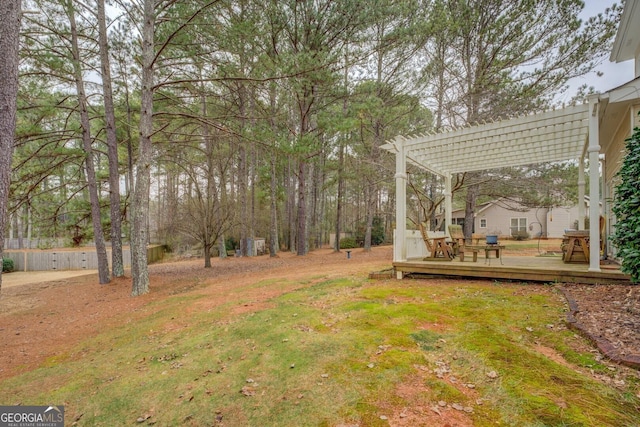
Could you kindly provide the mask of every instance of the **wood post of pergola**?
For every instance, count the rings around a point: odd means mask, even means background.
[[[600,154],[599,131],[599,122],[600,118],[599,111],[600,105],[599,94],[595,94],[588,97],[589,111],[589,143],[588,147],[589,163],[589,188],[590,200],[589,209],[590,225],[589,229],[590,239],[589,243],[590,249],[589,271],[600,272],[600,229],[599,225],[600,211],[600,165],[599,158]]]

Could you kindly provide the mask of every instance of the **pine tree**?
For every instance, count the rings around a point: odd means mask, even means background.
[[[18,87],[18,65],[19,33],[21,13],[21,2],[17,0],[3,1],[0,5],[0,54],[3,58],[0,64],[0,256],[2,255],[4,243],[4,235],[11,168],[10,167],[13,150],[16,121],[16,103]],[[0,271],[0,288],[2,283],[1,270]]]

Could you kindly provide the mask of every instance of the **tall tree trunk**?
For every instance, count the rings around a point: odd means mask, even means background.
[[[335,234],[334,250],[340,253],[340,246],[341,228],[343,204],[344,182],[344,154],[345,148],[348,138],[348,132],[344,132],[344,138],[339,139],[338,153],[337,186],[336,211]],[[349,58],[348,45],[345,46],[345,63],[346,65],[344,71],[344,85],[345,89],[348,88],[349,76]],[[349,100],[348,96],[345,96],[343,101],[342,110],[343,117],[347,120],[348,114]]]
[[[341,228],[343,204],[344,182],[344,142],[341,140],[339,147],[337,176],[338,184],[336,204],[336,215],[335,232],[336,236],[335,238],[334,249],[336,252],[340,252],[340,244]]]
[[[214,227],[216,207],[219,202],[216,187],[214,157],[214,146],[212,137],[210,127],[207,121],[208,115],[207,100],[204,85],[202,85],[200,94],[201,106],[201,115],[204,119],[202,126],[202,133],[205,147],[206,159],[206,196],[203,202],[203,217],[205,222],[203,225],[203,242],[205,263],[204,268],[211,268],[211,250],[215,244],[215,237],[211,229]],[[200,75],[202,80],[202,73]]]
[[[287,224],[289,251],[295,251],[296,245],[295,231],[297,227],[294,225],[296,224],[295,207],[296,197],[287,197]],[[294,194],[295,186],[294,175],[292,171],[293,167],[291,159],[289,159],[286,180],[287,189],[286,194]]]
[[[16,104],[18,88],[19,42],[21,11],[21,0],[1,0],[0,5],[0,55],[1,59],[0,64],[0,259],[4,250],[4,238],[7,216],[7,211],[11,169],[11,162],[14,146],[16,119]],[[2,283],[2,275],[0,267],[0,291]]]
[[[228,205],[228,200],[226,188],[227,188],[225,168],[223,166],[219,166],[220,192],[220,201],[222,206],[226,209]],[[219,257],[223,259],[227,257],[227,251],[225,238],[225,234],[223,231],[218,238]]]
[[[274,151],[271,156],[270,199],[270,244],[269,248],[270,252],[270,257],[276,257],[279,249],[278,228],[277,203],[277,178],[276,174],[277,170],[276,166],[277,156],[274,148]]]
[[[367,252],[371,251],[372,241],[372,228],[373,220],[375,209],[375,191],[373,182],[368,182],[365,190],[366,194],[365,196],[366,214],[366,226],[364,240],[363,250]]]
[[[300,159],[298,165],[297,177],[298,187],[297,191],[298,195],[297,223],[296,242],[297,256],[306,255],[307,251],[306,250],[307,214],[306,209],[306,183],[305,179],[306,175],[306,161]]]
[[[475,220],[474,215],[475,211],[476,201],[479,191],[479,184],[473,184],[468,186],[467,191],[466,197],[465,214],[465,218],[463,230],[464,232],[465,240],[469,241],[472,236],[474,223]]]
[[[270,257],[276,257],[279,250],[278,221],[277,208],[278,183],[277,176],[277,159],[278,161],[276,142],[276,136],[278,133],[277,124],[275,119],[276,111],[276,85],[271,85],[269,90],[270,112],[271,112],[269,120],[271,130],[274,138],[272,150],[270,158],[271,173],[270,180],[270,216],[269,247]]]
[[[24,246],[23,225],[22,216],[19,210],[17,210],[15,214],[17,235],[18,243],[18,248],[23,250]]]
[[[131,240],[132,270],[132,296],[138,296],[149,292],[149,283],[147,251],[148,237],[147,219],[149,215],[150,170],[152,158],[151,136],[153,131],[153,99],[154,65],[155,50],[154,46],[155,8],[155,0],[144,0],[144,12],[142,34],[142,79],[141,98],[139,154],[136,164],[136,173],[132,207]]]
[[[129,89],[128,84],[125,84],[125,99],[127,115],[127,124],[126,128],[127,136],[127,178],[128,185],[127,192],[127,196],[131,195],[135,187],[134,166],[133,143],[133,139],[132,135],[131,130],[133,123],[133,114],[131,106],[130,101]]]
[[[114,106],[113,100],[111,76],[104,0],[97,0],[99,36],[99,43],[105,114],[106,136],[108,151],[109,177],[110,207],[111,230],[112,272],[114,277],[124,277],[124,266],[123,262],[120,200],[119,165]]]
[[[248,220],[247,188],[247,154],[244,142],[240,141],[238,151],[238,196],[240,207],[240,250],[241,256],[247,256]]]
[[[85,152],[85,158],[86,176],[90,201],[95,246],[97,255],[99,280],[100,284],[106,284],[110,282],[108,260],[101,220],[100,203],[94,163],[94,159],[90,129],[90,121],[88,111],[81,66],[75,12],[73,4],[69,1],[66,5],[68,15],[70,22],[74,75],[79,105],[83,147]]]
[[[311,185],[308,188],[307,196],[309,213],[307,214],[308,220],[307,231],[309,238],[307,241],[307,248],[310,250],[318,248],[318,242],[316,238],[318,227],[318,210],[319,194],[318,171],[319,169],[317,160],[309,164],[310,166],[309,177],[311,181]]]
[[[227,256],[225,238],[224,232],[219,236],[218,243],[219,257],[224,260]]]
[[[204,260],[204,268],[210,268],[212,267],[211,260],[211,249],[214,243],[210,243],[212,244],[207,244],[203,246]]]
[[[298,160],[297,180],[298,184],[297,234],[296,236],[297,256],[306,255],[308,252],[308,245],[307,190],[306,180],[307,178],[307,165],[308,159],[303,157],[305,153]],[[312,118],[310,113],[314,98],[314,88],[313,84],[309,83],[300,96],[298,103],[300,126],[299,132],[300,144],[304,143],[305,139],[310,137],[312,125],[311,120]]]
[[[176,225],[176,221],[178,217],[178,196],[180,191],[178,181],[177,173],[174,167],[168,167],[166,173],[166,205],[164,220],[164,225],[165,233],[164,242],[173,246],[178,242],[177,236],[178,234]]]
[[[252,253],[248,254],[252,256],[257,253],[255,245],[256,229],[256,217],[255,213],[256,203],[256,183],[258,182],[257,171],[257,149],[256,145],[252,143],[250,146],[250,161],[248,169],[248,176],[250,177],[249,204],[249,209],[248,236],[251,240]],[[253,90],[249,99],[249,114],[251,118],[250,123],[252,129],[256,129],[256,116],[257,116],[255,103],[256,95]]]
[[[317,219],[317,225],[318,223],[316,234],[317,238],[317,247],[320,248],[322,247],[324,241],[323,236],[325,233],[325,220],[324,222],[326,207],[326,187],[325,183],[326,177],[326,162],[327,156],[323,155],[321,160],[322,166],[319,171],[318,182],[319,180],[319,195]]]

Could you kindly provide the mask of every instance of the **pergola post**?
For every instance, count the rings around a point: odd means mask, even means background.
[[[600,176],[599,157],[600,153],[599,136],[599,95],[596,94],[589,97],[589,143],[588,147],[589,163],[589,184],[590,202],[589,209],[590,225],[589,229],[590,249],[589,271],[600,272],[600,232],[599,228],[600,206]]]
[[[607,176],[606,163],[606,159],[602,158],[604,159],[600,159],[600,166],[602,179],[600,192],[601,191],[602,204],[601,209],[601,214],[604,218],[604,232],[599,227],[599,235],[602,240],[604,237],[604,242],[600,241],[600,245],[603,249],[602,254],[606,259],[608,252],[608,242],[606,237],[608,236],[608,226],[607,222],[609,207],[608,203],[609,197],[609,191],[605,182],[605,177]],[[597,224],[600,226],[600,223]]]
[[[394,248],[394,262],[401,261],[406,261],[407,257],[406,236],[406,187],[407,183],[406,164],[406,151],[403,141],[397,138],[394,145],[397,150],[396,155],[396,172],[395,176],[396,192],[396,226]]]
[[[585,158],[584,153],[580,158],[578,164],[578,223],[577,230],[585,230],[585,188],[586,184],[585,175]]]

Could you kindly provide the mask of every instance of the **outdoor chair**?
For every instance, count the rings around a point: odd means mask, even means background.
[[[429,235],[423,223],[419,223],[419,228],[424,242],[431,255],[423,259],[428,260],[451,261],[453,257],[453,249],[446,240],[446,236],[433,237]]]
[[[449,235],[452,241],[452,245],[455,256],[464,251],[465,243],[465,239],[463,231],[461,225],[453,224],[448,226]]]

